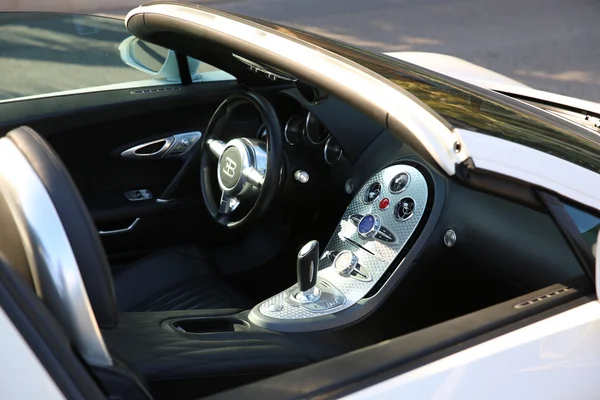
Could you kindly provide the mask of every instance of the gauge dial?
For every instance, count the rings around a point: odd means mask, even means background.
[[[309,112],[307,115],[305,123],[305,129],[307,137],[310,142],[314,144],[320,144],[324,142],[328,138],[329,134],[328,130],[324,126],[319,120],[313,113]]]
[[[324,149],[324,158],[327,163],[331,165],[336,163],[341,158],[342,154],[342,150],[340,145],[330,136],[325,144]]]
[[[292,146],[300,144],[301,140],[304,133],[304,122],[301,116],[297,115],[290,117],[285,126],[284,131],[284,136],[287,143]]]

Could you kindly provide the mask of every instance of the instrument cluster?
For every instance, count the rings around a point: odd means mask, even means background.
[[[297,114],[293,115],[286,121],[284,129],[284,137],[287,144],[291,146],[323,146],[323,157],[326,163],[332,165],[338,162],[342,156],[343,152],[338,142],[333,138],[325,125],[317,118],[315,114],[311,112],[304,114]]]

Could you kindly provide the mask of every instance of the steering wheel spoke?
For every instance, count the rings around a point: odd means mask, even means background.
[[[225,150],[226,146],[226,143],[220,140],[213,139],[209,139],[208,142],[208,146],[212,154],[219,158]]]
[[[259,189],[261,188],[264,182],[265,178],[265,174],[259,170],[255,168],[247,168],[242,171],[242,172],[248,183],[249,183],[253,186]]]
[[[206,128],[203,145],[197,155],[200,166],[200,185],[204,200],[211,215],[217,223],[232,230],[246,227],[258,221],[268,213],[279,192],[278,187],[282,184],[281,173],[284,160],[282,127],[272,104],[261,94],[249,92],[237,92],[228,97],[216,110]],[[235,127],[228,122],[237,120],[238,116],[247,118],[249,106],[255,109],[261,121],[260,139],[253,135],[249,137],[239,136],[235,138]]]
[[[238,198],[228,196],[226,193],[222,192],[218,211],[222,214],[228,214],[234,211],[239,206],[240,202]]]

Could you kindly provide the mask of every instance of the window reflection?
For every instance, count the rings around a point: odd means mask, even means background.
[[[572,219],[578,230],[582,235],[585,241],[591,248],[595,256],[597,236],[600,229],[600,218],[597,217],[567,204],[563,204],[564,208]]]

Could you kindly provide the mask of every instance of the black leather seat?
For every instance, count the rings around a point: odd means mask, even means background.
[[[125,311],[136,310],[140,311],[206,308],[245,308],[249,305],[247,300],[226,284],[208,265],[197,250],[185,249],[179,251],[157,253],[122,270],[114,282],[110,268],[91,217],[76,187],[63,163],[48,143],[31,128],[21,127],[9,132],[2,140],[12,142],[19,153],[26,158],[46,191],[63,227],[83,279],[90,302],[99,326],[104,329],[118,324],[118,310]]]
[[[0,140],[0,241],[0,286],[3,282],[2,265],[8,263],[31,288],[35,288],[69,339],[59,342],[66,349],[74,348],[101,385],[106,397],[149,400],[151,391],[161,398],[197,398],[210,392],[232,387],[310,363],[314,358],[305,354],[304,346],[294,344],[297,336],[287,337],[253,326],[247,321],[246,300],[221,280],[198,249],[192,247],[164,250],[123,268],[113,277],[93,222],[77,190],[63,164],[48,144],[31,129],[24,127],[12,131]],[[115,291],[122,309],[143,311],[181,308],[189,309],[175,311],[118,313]],[[188,319],[187,331],[174,323]],[[44,325],[53,333],[61,333],[52,325]],[[211,310],[189,310],[201,307],[220,308]],[[231,304],[235,308],[221,309]]]
[[[158,311],[231,308],[246,309],[253,306],[250,300],[227,284],[219,277],[211,266],[205,253],[193,246],[161,250],[129,265],[121,266],[114,275],[116,292],[119,309],[123,311]]]

